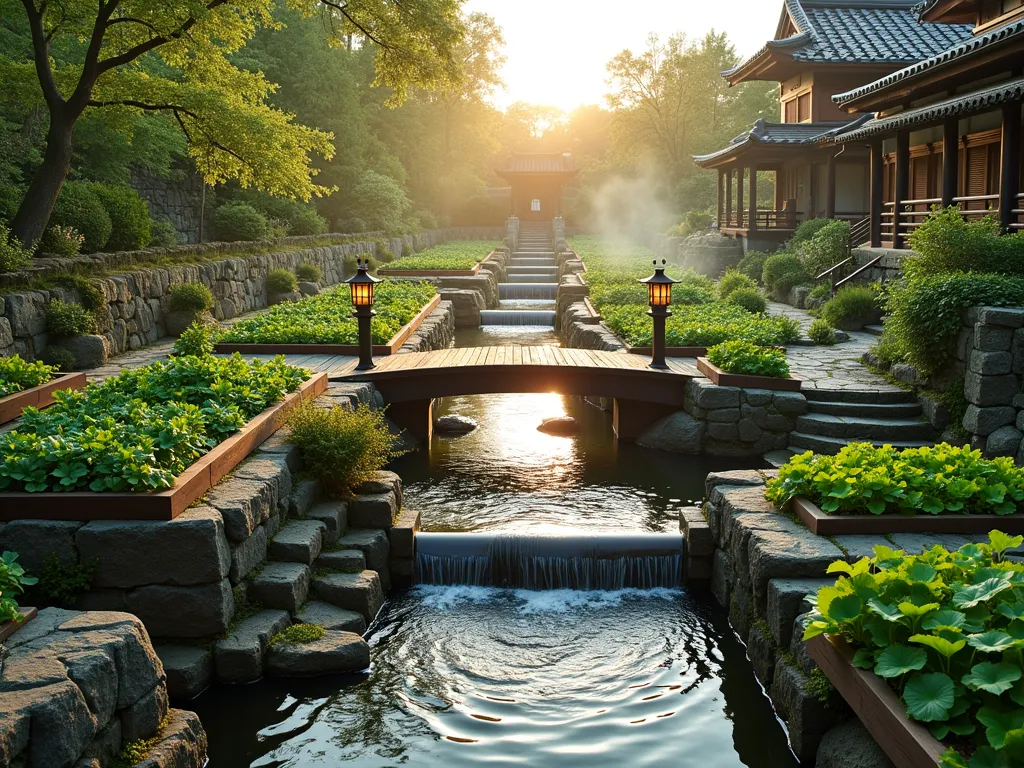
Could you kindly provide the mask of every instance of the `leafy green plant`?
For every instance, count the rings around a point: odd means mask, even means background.
[[[53,366],[47,365],[41,362],[27,362],[17,354],[7,357],[0,357],[0,397],[5,397],[12,394],[44,384],[52,378],[55,370]]]
[[[764,314],[767,310],[767,303],[765,297],[757,287],[744,287],[737,289],[730,293],[727,299],[727,303],[741,307],[747,311],[756,314]]]
[[[756,291],[758,286],[754,280],[741,272],[734,270],[727,270],[718,283],[718,299],[725,301],[735,291],[741,289],[752,289]]]
[[[835,328],[825,319],[820,318],[813,321],[808,330],[808,337],[817,345],[830,346],[836,344],[836,337]]]
[[[956,205],[945,209],[934,209],[910,235],[909,244],[913,251],[900,263],[905,275],[911,278],[957,272],[970,272],[1024,275],[1024,237],[1019,233],[1007,236],[1001,235],[998,219],[991,215],[979,219],[965,220]]]
[[[363,404],[354,410],[337,407],[325,409],[308,402],[295,408],[289,416],[287,422],[290,432],[287,439],[298,446],[308,471],[320,480],[327,491],[334,496],[346,495],[399,454],[395,447],[396,437],[390,433],[383,411],[374,411]]]
[[[45,364],[65,373],[73,371],[77,365],[77,359],[72,351],[63,347],[55,345],[48,345],[41,354],[41,359]]]
[[[63,184],[50,220],[51,225],[60,225],[73,228],[84,236],[83,250],[88,253],[100,251],[105,247],[110,237],[113,227],[111,219],[98,196],[94,184],[82,181],[68,181]]]
[[[987,544],[968,544],[953,552],[938,545],[916,556],[884,546],[875,546],[875,556],[851,563],[835,561],[827,571],[838,576],[835,586],[824,586],[811,600],[813,605],[804,634],[805,640],[824,634],[842,638],[854,647],[853,665],[881,676],[903,700],[910,718],[926,725],[935,737],[962,746],[969,757],[947,752],[943,765],[973,768],[1020,765],[1024,756],[1024,565],[1006,558],[1008,551],[1021,546],[1024,539],[992,530]]]
[[[151,234],[148,206],[136,191],[126,186],[117,186],[99,183],[93,183],[93,190],[111,221],[111,232],[105,248],[111,251],[143,249],[150,242]]]
[[[176,245],[180,243],[182,239],[172,223],[166,219],[161,218],[150,220],[150,236],[149,247],[163,247]]]
[[[746,275],[758,283],[762,283],[762,275],[765,262],[769,258],[769,254],[763,252],[753,251],[748,251],[737,265],[737,270]]]
[[[273,636],[270,641],[270,646],[274,646],[279,644],[296,645],[312,643],[322,638],[326,633],[325,628],[320,625],[309,623],[292,624]]]
[[[306,298],[299,302],[280,304],[263,313],[234,324],[225,330],[220,341],[236,343],[310,343],[353,344],[358,343],[358,327],[353,316],[350,291],[345,287]],[[376,287],[374,308],[377,313],[372,325],[372,337],[375,343],[386,343],[436,295],[436,288],[428,282],[399,281],[386,281]]]
[[[800,245],[809,240],[822,229],[834,221],[833,219],[823,218],[816,218],[807,220],[799,224],[788,244],[790,248],[795,250]]]
[[[99,565],[99,558],[94,558],[88,561],[63,564],[55,553],[50,552],[44,560],[37,590],[48,604],[66,608],[74,608],[80,595],[91,590]]]
[[[183,331],[174,344],[174,350],[178,355],[189,356],[204,356],[213,354],[220,330],[217,326],[196,320],[187,328]]]
[[[17,596],[24,593],[24,587],[37,584],[37,578],[26,576],[23,567],[17,562],[18,554],[10,551],[4,551],[0,557],[0,620],[21,621]]]
[[[269,294],[283,294],[296,292],[298,287],[295,274],[285,269],[274,269],[269,272],[267,278],[267,289]]]
[[[308,282],[318,283],[322,278],[322,272],[320,268],[310,263],[304,262],[297,265],[295,272],[298,280]]]
[[[161,722],[156,733],[148,739],[137,739],[126,742],[110,764],[109,768],[133,768],[146,760],[152,751],[161,741],[170,721],[170,712]]]
[[[215,301],[212,291],[205,284],[197,282],[188,282],[172,285],[169,290],[171,310],[189,312],[200,313],[210,310],[214,305]]]
[[[69,337],[89,334],[93,332],[95,328],[94,318],[86,308],[79,304],[65,302],[59,299],[51,299],[46,306],[46,314],[47,330],[56,336]]]
[[[827,283],[818,283],[812,287],[807,297],[809,299],[821,301],[828,301],[831,297],[831,286]]]
[[[881,314],[878,304],[879,300],[877,292],[868,285],[848,285],[840,289],[835,296],[821,307],[821,317],[834,327],[846,330],[858,330],[865,325],[877,322]]]
[[[762,273],[762,281],[766,289],[780,298],[785,296],[792,287],[810,282],[811,277],[799,257],[793,253],[781,252],[771,256],[765,261]]]
[[[13,272],[21,269],[31,264],[32,250],[22,246],[19,240],[10,234],[10,230],[0,221],[0,273]]]
[[[40,243],[40,252],[54,256],[68,258],[78,255],[82,249],[85,238],[72,227],[56,224],[46,230]]]
[[[462,271],[471,270],[498,245],[495,241],[452,241],[425,250],[417,254],[405,255],[391,263],[391,267],[383,267],[380,272],[384,274],[388,269],[397,270],[436,270],[440,271],[453,270]]]
[[[265,193],[250,189],[239,193],[239,199],[235,201],[249,204],[270,220],[279,222],[284,234],[297,235],[318,235],[327,232],[328,228],[326,219],[319,215],[312,205],[301,201],[282,197],[274,197]]]
[[[762,347],[743,341],[729,341],[714,346],[708,349],[707,356],[708,361],[727,373],[785,378],[789,376],[789,369],[785,354],[783,350]]]
[[[832,221],[826,220],[826,224],[818,229],[810,238],[802,242],[799,246],[799,255],[810,277],[814,278],[847,258],[849,250],[850,224],[844,221]]]
[[[148,491],[168,488],[189,465],[264,410],[298,388],[309,375],[305,370],[286,365],[283,359],[246,361],[238,354],[229,358],[185,356],[132,369],[79,391],[55,392],[55,403],[45,411],[26,408],[18,428],[0,435],[0,490],[36,492],[51,491]]]
[[[223,204],[216,209],[213,222],[216,236],[221,241],[249,241],[262,240],[268,238],[270,233],[270,223],[266,217],[250,205],[244,203],[231,202]]]
[[[805,496],[829,514],[863,514],[865,510],[873,514],[1013,514],[1019,512],[1024,501],[1024,469],[1016,467],[1011,457],[984,459],[979,451],[943,443],[934,446],[899,450],[887,445],[877,448],[868,443],[852,443],[845,446],[834,456],[818,455],[808,452],[792,457],[766,485],[766,497],[781,508],[796,496]]]

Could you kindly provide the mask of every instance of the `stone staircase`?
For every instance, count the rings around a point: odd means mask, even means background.
[[[558,288],[559,268],[555,257],[553,234],[550,224],[535,222],[521,223],[517,249],[511,256],[506,267],[506,282],[499,283],[499,309],[481,311],[481,325],[523,325],[554,326],[554,306]]]
[[[898,448],[917,447],[934,444],[935,430],[923,416],[921,408],[913,393],[900,391],[834,390],[818,390],[803,391],[807,399],[808,412],[797,419],[795,430],[790,434],[789,450],[795,453],[811,450],[820,454],[835,454],[849,442],[869,442],[875,445],[890,444]]]

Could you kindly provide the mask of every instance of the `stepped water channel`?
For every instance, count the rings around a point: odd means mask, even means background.
[[[508,282],[499,283],[499,309],[481,311],[481,326],[508,326],[512,327],[537,326],[553,328],[555,319],[555,302],[558,285],[558,270],[551,233],[548,229],[523,225],[516,251],[512,255],[506,270]]]
[[[392,467],[404,478],[404,507],[421,511],[419,586],[393,591],[367,634],[373,661],[367,674],[354,677],[262,682],[244,687],[215,687],[193,703],[210,735],[210,768],[337,766],[528,766],[573,767],[670,766],[796,768],[785,735],[722,610],[712,597],[681,587],[679,508],[700,502],[708,471],[754,466],[731,460],[676,456],[614,441],[608,414],[578,399],[551,394],[452,397],[445,399],[436,413],[473,417],[479,428],[461,437],[435,435],[428,449],[404,456]],[[518,314],[520,323],[487,321],[477,330],[457,332],[456,346],[559,344],[551,310],[537,307],[539,287],[524,288],[529,297],[515,297],[515,286],[555,285],[558,274],[543,282],[524,272],[512,272],[503,287],[503,312]],[[553,436],[536,430],[543,418],[574,416],[580,429],[574,436]],[[528,313],[551,313],[547,323]]]

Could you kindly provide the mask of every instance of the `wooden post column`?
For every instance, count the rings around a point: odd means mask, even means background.
[[[717,222],[720,230],[724,225],[723,218],[724,189],[723,191],[724,179],[724,174],[722,170],[718,168],[717,204]]]
[[[909,167],[910,163],[909,150],[909,130],[898,131],[896,139],[895,178],[895,187],[893,211],[893,248],[898,249],[903,248],[905,239],[900,227],[900,214],[904,201],[909,199]]]
[[[1021,103],[1010,103],[1003,106],[1002,115],[1000,182],[999,213],[1000,223],[1004,230],[1008,230],[1014,219],[1013,211],[1016,207],[1016,200],[1019,188],[1021,137]]]
[[[744,168],[741,166],[737,168],[737,215],[738,227],[742,229],[744,224]]]
[[[944,122],[943,127],[943,166],[942,173],[941,206],[945,208],[953,205],[953,199],[957,196],[958,186],[959,152],[959,119],[951,119]]]
[[[881,139],[874,139],[870,146],[870,189],[869,212],[870,234],[870,246],[876,248],[881,247],[881,216],[883,208],[883,147]]]
[[[829,219],[835,218],[836,212],[836,159],[834,155],[830,153],[827,159],[826,166],[825,217]]]
[[[726,202],[725,206],[726,214],[726,227],[732,227],[732,195],[733,185],[732,183],[733,169],[729,168],[726,172],[725,180],[726,196]]]
[[[748,230],[753,231],[757,230],[757,166],[753,163],[750,167],[749,196]]]

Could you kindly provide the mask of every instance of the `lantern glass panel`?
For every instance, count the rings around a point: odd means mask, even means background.
[[[663,283],[653,283],[648,283],[649,289],[649,301],[651,306],[669,306],[671,303],[671,285]]]
[[[354,282],[350,284],[351,288],[351,295],[353,306],[371,306],[373,303],[373,283]]]

